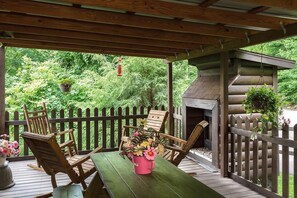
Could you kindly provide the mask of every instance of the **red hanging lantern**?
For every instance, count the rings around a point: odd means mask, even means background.
[[[119,58],[118,61],[117,72],[117,76],[122,76],[122,65],[121,64],[122,58]]]

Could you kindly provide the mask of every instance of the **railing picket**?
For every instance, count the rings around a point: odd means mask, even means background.
[[[268,151],[267,153],[268,148],[267,141],[263,140],[262,141],[262,178],[261,183],[262,187],[267,188],[268,184],[268,167],[267,163]],[[266,129],[263,130],[262,134],[267,134],[267,127],[269,126],[266,126]]]
[[[114,114],[114,109],[113,106],[110,110],[111,121],[110,122],[110,147],[112,147],[113,149],[115,140],[114,137],[114,136],[115,130],[114,132],[115,127],[114,124],[115,126],[115,121],[113,117],[114,117],[115,113]]]
[[[118,147],[121,140],[122,132],[123,125],[122,127],[122,109],[120,106],[118,109],[118,136],[117,141],[117,145]]]
[[[258,170],[259,164],[258,166],[259,150],[258,139],[254,139],[253,142],[253,183],[258,184]],[[258,125],[258,120],[255,118],[253,118],[253,128],[256,128]]]
[[[69,118],[73,118],[74,112],[73,114],[73,109],[70,109],[69,112],[68,118],[69,116]],[[69,129],[73,129],[74,128],[74,124],[73,121],[69,121]],[[70,119],[70,120],[71,120],[72,119]]]
[[[271,188],[272,192],[278,193],[278,166],[279,152],[278,145],[274,143],[272,143],[272,184]],[[278,131],[277,127],[273,127],[272,132],[273,137],[278,137]]]
[[[241,156],[242,150],[242,137],[241,135],[237,135],[237,173],[240,177],[242,174],[242,154]],[[239,116],[237,119],[237,127],[240,129],[242,129],[242,118]]]
[[[297,148],[295,148],[294,151],[294,184],[293,182],[294,190],[294,196],[292,197],[297,197]],[[294,136],[294,141],[296,141],[297,143],[297,123],[294,127],[294,132],[293,130],[294,134],[293,132]]]
[[[86,110],[86,120],[87,118],[86,123],[86,150],[90,150],[90,143],[91,145],[90,136],[90,110],[88,107]]]
[[[230,151],[231,149],[231,172],[234,173],[235,171],[235,142],[234,133],[229,134],[231,135],[230,139],[231,146]],[[231,117],[231,127],[234,127],[235,125],[235,118],[233,114]]]
[[[24,144],[24,156],[25,156],[29,154],[29,150],[27,145],[23,140]],[[24,125],[24,131],[28,131],[28,126],[26,125]],[[25,120],[25,116],[23,114],[23,120]]]
[[[250,139],[249,137],[245,137],[245,179],[250,180]],[[245,129],[249,131],[250,131],[250,118],[248,117],[246,117],[245,122]]]
[[[14,140],[19,142],[19,128],[20,130],[19,125],[15,125],[14,128]],[[19,112],[15,111],[14,114],[14,120],[19,120]]]
[[[126,107],[125,110],[126,119],[125,120],[125,125],[128,126],[130,125],[130,121],[128,117],[129,117],[130,112],[129,107]],[[127,136],[131,135],[129,134],[129,130],[127,130],[126,133]]]
[[[137,119],[136,117],[133,117],[133,126],[138,126]],[[137,115],[137,107],[133,107],[133,115]]]
[[[80,119],[77,124],[78,135],[78,139],[77,146],[79,151],[82,151],[82,122]],[[82,110],[80,107],[77,112],[77,117],[80,118],[82,117]]]
[[[51,128],[53,132],[56,132],[57,131],[56,124],[55,122],[51,122],[50,120],[51,126]],[[51,119],[56,119],[56,110],[52,110],[51,113]]]
[[[102,144],[103,148],[106,148],[106,142],[107,144],[106,139],[106,133],[107,135],[106,130],[106,119],[103,119],[102,124]],[[106,117],[106,108],[103,108],[102,111],[102,116],[105,117]]]
[[[98,145],[99,135],[98,120],[94,120],[94,146],[95,148],[98,147],[99,143]],[[98,117],[98,108],[95,108],[94,111],[94,117]]]
[[[65,124],[66,123],[62,122],[60,124],[60,131],[65,131]],[[65,116],[65,115],[63,108],[61,111],[60,109],[60,117],[62,120]],[[65,142],[65,136],[63,135],[60,136],[60,141],[61,143]]]
[[[288,147],[283,145],[282,148],[282,163],[283,161],[282,168],[282,196],[286,198],[289,197],[289,152]],[[289,128],[288,124],[284,123],[282,127],[283,128],[282,131],[283,138],[287,138],[286,139],[289,137],[289,133],[288,132]]]

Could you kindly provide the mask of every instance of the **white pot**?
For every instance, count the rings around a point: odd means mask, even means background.
[[[6,157],[0,157],[0,166],[4,166],[4,164],[6,161]]]

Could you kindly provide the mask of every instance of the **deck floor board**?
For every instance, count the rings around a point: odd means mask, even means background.
[[[31,198],[37,195],[41,195],[52,191],[50,178],[45,172],[32,169],[26,165],[30,164],[34,164],[36,163],[35,159],[26,161],[10,162],[9,165],[13,173],[14,180],[16,185],[6,190],[0,190],[0,198]],[[218,172],[212,172],[206,169],[194,161],[186,158],[181,163],[179,166],[180,169],[188,173],[194,173],[194,178],[200,181],[213,189],[227,198],[240,198],[238,197],[247,198],[260,198],[264,197],[246,187],[242,186],[231,179],[227,178],[222,178]],[[57,181],[58,185],[63,185],[68,184],[69,180],[66,175],[61,173],[57,175]],[[85,181],[88,185],[92,178],[92,176]]]

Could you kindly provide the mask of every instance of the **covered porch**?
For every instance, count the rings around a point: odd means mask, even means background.
[[[229,51],[240,48],[297,35],[297,5],[292,1],[284,1],[249,0],[244,2],[233,0],[204,0],[136,1],[132,0],[126,1],[117,0],[113,1],[94,1],[70,0],[48,1],[26,1],[22,0],[12,1],[0,0],[0,133],[8,133],[13,130],[15,139],[21,141],[20,134],[27,129],[25,123],[16,112],[13,121],[5,110],[5,47],[19,47],[96,53],[158,58],[164,59],[168,69],[168,106],[163,108],[169,112],[167,132],[178,137],[183,137],[186,132],[178,122],[182,117],[173,106],[172,89],[172,70],[175,61],[192,59],[218,53],[220,57],[219,69],[220,85],[219,109],[220,115],[219,125],[220,141],[218,164],[220,168],[219,172],[222,177],[231,177],[245,185],[251,187],[250,182],[246,182],[250,177],[243,178],[241,174],[241,168],[238,169],[239,175],[234,176],[236,164],[242,162],[241,157],[234,161],[235,157],[234,150],[236,145],[229,145],[228,138],[232,132],[241,138],[242,132],[233,129],[230,133],[228,118],[228,74],[230,60]],[[98,116],[98,109],[87,110],[84,117],[81,110],[77,110],[77,115],[73,116],[73,112],[68,112],[69,117],[64,118],[64,112],[59,112],[60,118],[53,118],[51,123],[61,130],[68,126],[73,127],[75,122],[77,126],[78,149],[82,153],[88,152],[98,145],[112,149],[116,149],[119,142],[121,128],[123,123],[136,125],[136,119],[147,115],[148,110],[143,108],[131,115],[124,114],[122,109],[107,111],[111,119],[106,119],[106,109],[102,111],[102,117]],[[255,180],[256,190],[268,196],[277,196],[278,189],[275,185],[269,190],[265,183],[259,186]],[[28,148],[24,146],[24,155],[9,161],[26,160],[33,158]],[[296,148],[296,141],[290,141],[283,146]],[[11,162],[12,167],[18,167],[18,162]],[[289,184],[284,179],[283,184],[286,189]],[[90,128],[90,122],[94,123],[94,130]],[[3,192],[13,191],[16,186]],[[276,137],[273,143],[280,142]],[[188,167],[195,170],[196,165]],[[86,143],[81,139],[86,136]],[[247,142],[251,140],[247,134]],[[288,197],[287,191],[283,196]],[[84,129],[80,122],[84,122]],[[28,182],[29,178],[23,177]],[[47,176],[43,175],[42,180]],[[277,166],[276,161],[273,166]],[[295,186],[295,196],[297,191]]]

